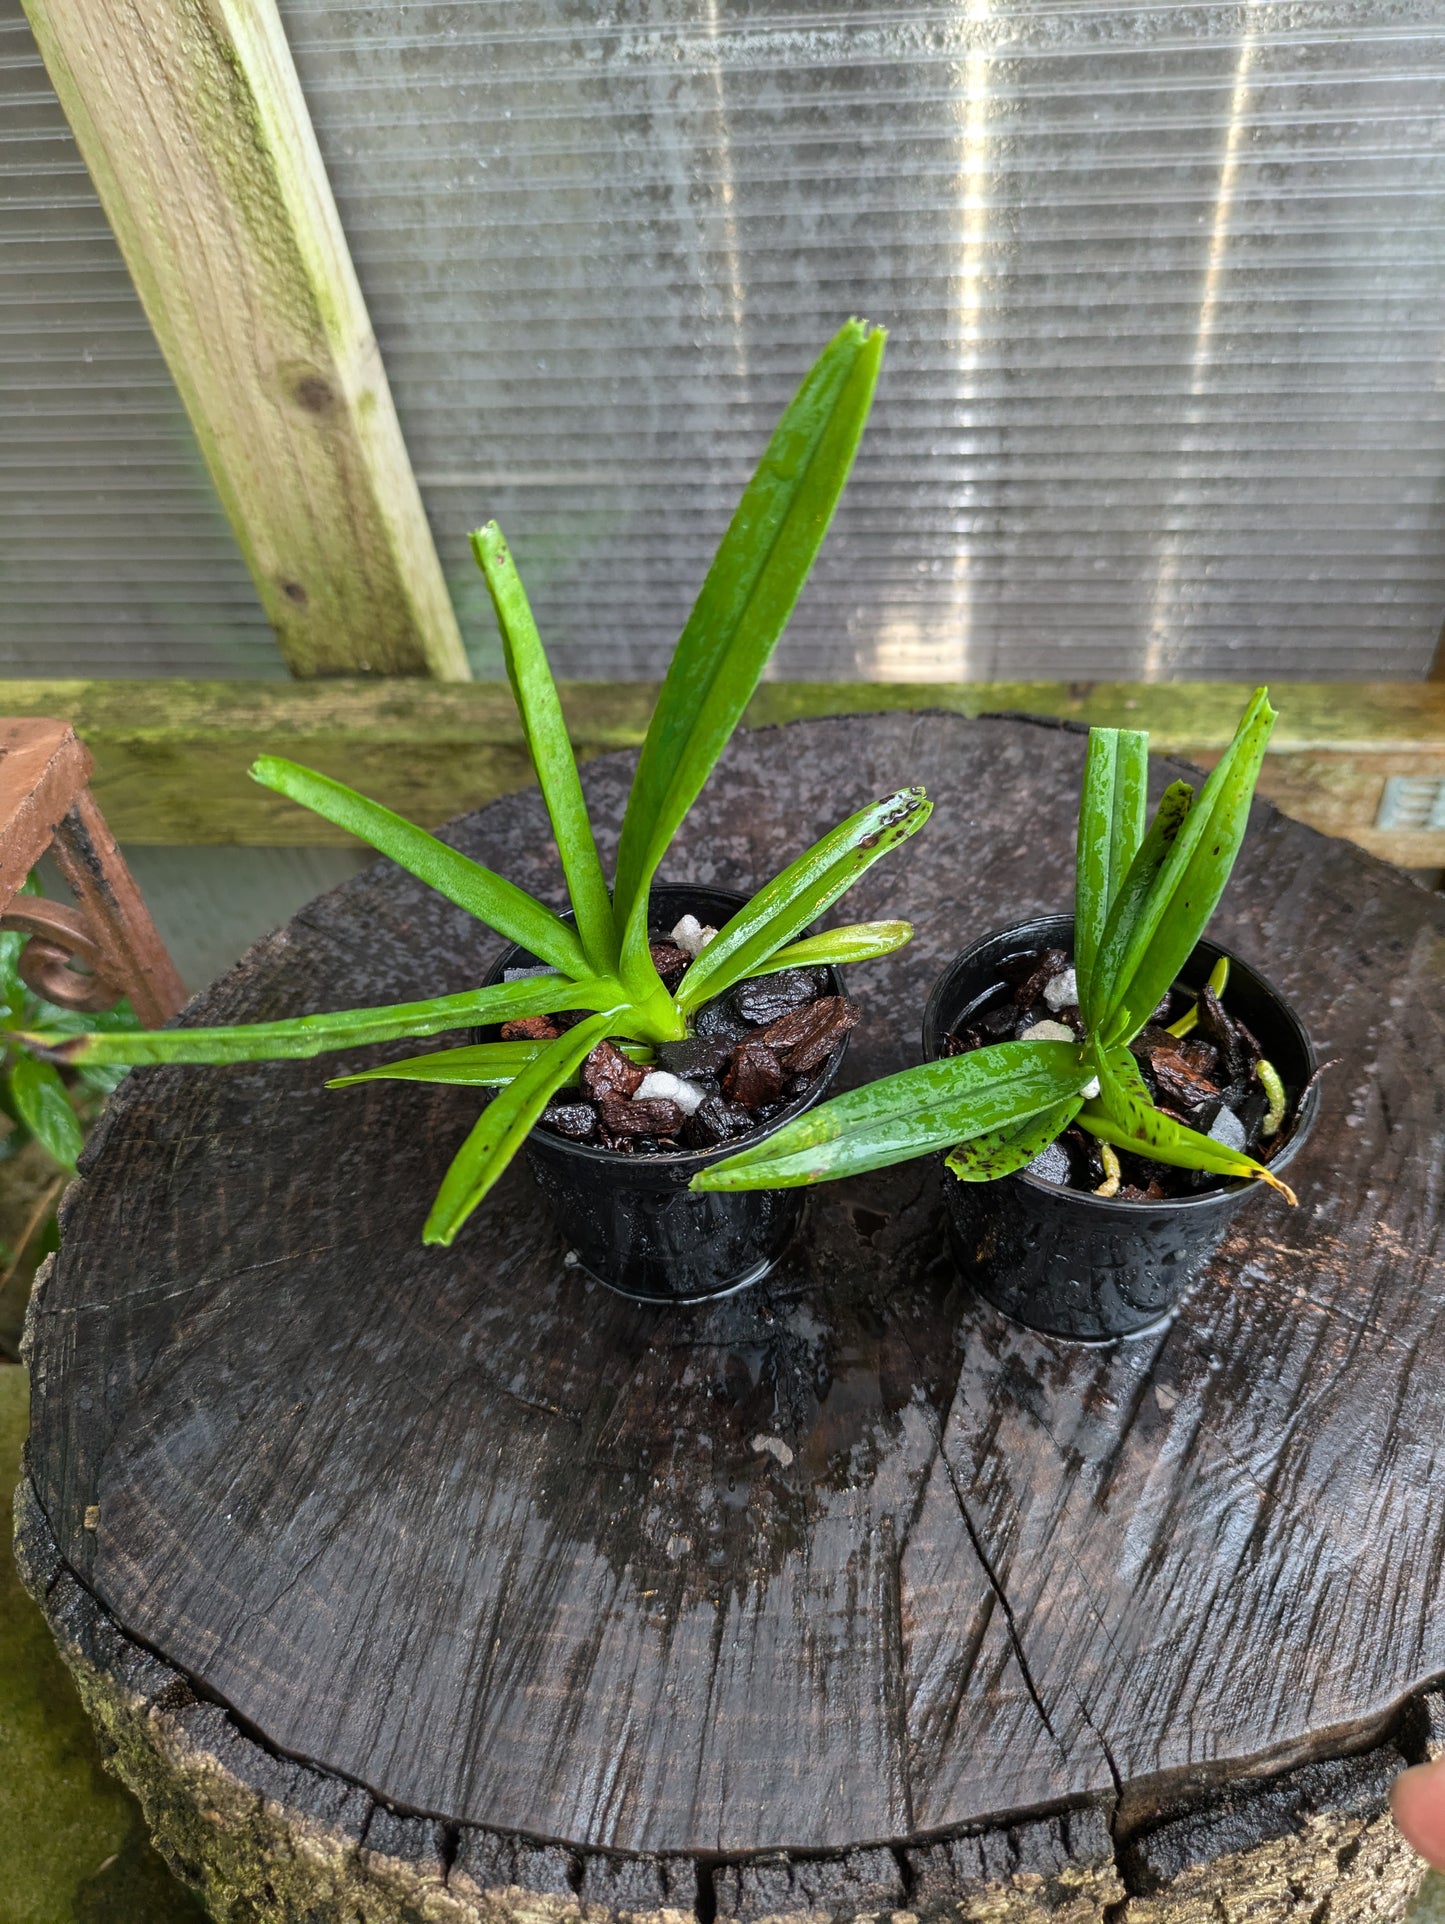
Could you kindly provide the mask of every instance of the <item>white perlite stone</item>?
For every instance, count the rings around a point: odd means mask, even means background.
[[[1078,1041],[1075,1033],[1068,1025],[1058,1021],[1042,1020],[1033,1024],[1021,1033],[1018,1040],[1057,1040],[1069,1042]]]
[[[1246,1132],[1242,1121],[1229,1107],[1222,1105],[1208,1132],[1209,1138],[1234,1151],[1243,1151],[1246,1144]]]
[[[691,1116],[704,1099],[703,1092],[686,1080],[666,1071],[654,1070],[648,1073],[634,1093],[634,1099],[666,1099],[675,1102],[686,1116]]]
[[[682,917],[672,930],[669,938],[674,945],[695,959],[719,931],[709,925],[701,925],[696,917],[689,914]]]
[[[1056,1012],[1068,1006],[1076,1005],[1078,1001],[1076,970],[1071,966],[1047,982],[1044,991],[1044,998],[1049,1008]]]

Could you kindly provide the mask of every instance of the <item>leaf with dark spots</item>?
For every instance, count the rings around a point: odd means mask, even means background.
[[[1020,1123],[985,1133],[957,1146],[946,1158],[946,1166],[957,1179],[967,1182],[988,1182],[1011,1174],[1033,1161],[1072,1122],[1082,1104],[1082,1097],[1073,1097]]]
[[[676,992],[679,1006],[688,1011],[733,984],[757,974],[778,950],[791,943],[891,847],[915,833],[927,820],[932,807],[921,788],[907,788],[874,803],[837,826],[751,898],[725,925],[689,970]],[[897,841],[881,840],[881,830],[894,820],[899,823]]]

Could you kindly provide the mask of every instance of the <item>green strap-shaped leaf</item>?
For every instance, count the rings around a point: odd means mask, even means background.
[[[646,948],[646,897],[652,876],[681,821],[704,784],[747,705],[803,586],[849,473],[870,407],[886,338],[854,319],[838,332],[812,368],[783,415],[735,512],[675,650],[643,747],[621,832],[614,902],[624,935],[623,976]]]
[[[422,1239],[428,1244],[448,1245],[503,1172],[555,1091],[565,1084],[592,1048],[608,1034],[614,1010],[591,1017],[554,1041],[489,1103],[449,1166],[425,1226]]]
[[[1012,1041],[910,1069],[841,1095],[796,1119],[759,1144],[706,1168],[690,1184],[694,1190],[724,1190],[798,1186],[884,1167],[1018,1123],[1081,1094],[1095,1073],[1074,1044],[1057,1041]]]
[[[1117,758],[1112,800],[1110,867],[1110,905],[1142,842],[1147,822],[1148,734],[1137,730],[1119,730]]]
[[[840,966],[876,959],[897,951],[911,940],[914,932],[913,925],[900,920],[839,926],[776,950],[767,960],[748,972],[751,977],[775,972],[788,968],[829,965]]]
[[[365,1071],[328,1080],[326,1088],[341,1088],[365,1082],[399,1080],[458,1086],[502,1086],[510,1082],[549,1048],[550,1040],[516,1040],[452,1048],[405,1059]],[[652,1050],[638,1044],[623,1044],[623,1052],[637,1063],[651,1062]]]
[[[872,864],[913,835],[928,818],[932,808],[921,788],[907,788],[868,806],[834,829],[754,895],[718,933],[683,977],[676,996],[680,1007],[693,1010],[742,978],[777,966],[776,953],[836,901]]]
[[[1146,1140],[1133,1134],[1102,1113],[1085,1106],[1076,1117],[1079,1125],[1101,1141],[1166,1164],[1227,1177],[1259,1179],[1282,1194],[1292,1207],[1298,1202],[1294,1191],[1264,1166],[1241,1152],[1233,1152],[1161,1114]]]
[[[1228,1177],[1260,1179],[1283,1194],[1293,1206],[1296,1194],[1260,1162],[1173,1120],[1154,1107],[1133,1057],[1123,1044],[1094,1052],[1101,1085],[1099,1097],[1085,1105],[1078,1115],[1079,1124],[1101,1140],[1162,1163]]]
[[[73,1170],[83,1144],[82,1129],[68,1098],[63,1082],[53,1064],[21,1054],[10,1069],[8,1080],[9,1094],[22,1122],[57,1162]]]
[[[1092,1033],[1096,1033],[1109,1006],[1115,979],[1142,907],[1155,884],[1164,863],[1190,813],[1195,792],[1188,783],[1176,782],[1165,791],[1150,827],[1115,896],[1098,948],[1086,974],[1079,977],[1081,1014]]]
[[[1109,911],[1144,836],[1147,794],[1147,735],[1143,731],[1097,728],[1090,730],[1077,831],[1074,958],[1082,998],[1090,981]]]
[[[388,809],[324,775],[279,757],[261,756],[248,771],[254,779],[358,837],[501,934],[574,978],[594,974],[574,931],[555,914],[524,891]]]
[[[426,1036],[458,1028],[568,1010],[611,1006],[622,999],[619,984],[607,978],[588,978],[574,982],[562,976],[541,976],[406,1004],[317,1014],[283,1021],[220,1027],[69,1036],[58,1033],[27,1034],[17,1038],[66,1062],[147,1065],[170,1063],[215,1064],[300,1058],[381,1041]]]
[[[614,974],[618,965],[618,944],[609,892],[604,878],[559,697],[523,584],[499,526],[492,521],[469,537],[490,592],[502,640],[505,662],[530,754],[548,810],[584,952],[595,974]]]
[[[947,1169],[962,1182],[984,1182],[1007,1176],[1028,1165],[1069,1126],[1082,1105],[1082,1098],[1075,1096],[1010,1127],[987,1132],[957,1146],[945,1160]]]
[[[1276,715],[1263,688],[1255,693],[1224,756],[1209,777],[1178,832],[1128,934],[1098,1026],[1107,1041],[1137,1032],[1174,980],[1209,921],[1231,873],[1247,825],[1248,809]]]

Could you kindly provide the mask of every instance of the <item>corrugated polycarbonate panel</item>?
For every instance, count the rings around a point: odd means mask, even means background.
[[[1439,387],[1445,313],[1445,9],[1422,0],[1132,6],[983,0],[937,5],[632,0],[610,8],[564,0],[280,0],[467,639],[482,673],[500,665],[464,530],[495,514],[512,536],[560,670],[599,677],[658,673],[753,459],[811,353],[850,311],[891,325],[890,360],[853,484],[775,671],[819,677],[1412,676],[1427,668],[1445,604],[1445,401]],[[16,6],[0,2],[0,662],[58,672],[256,672],[279,665],[167,380]]]
[[[430,512],[473,643],[487,627],[461,534],[493,513],[511,533],[560,664],[571,674],[642,676],[660,669],[749,464],[810,353],[850,311],[891,325],[889,363],[851,492],[775,664],[806,676],[1414,676],[1427,668],[1445,600],[1440,498],[1445,420],[1438,379],[1445,311],[1445,11],[1409,0],[1239,5],[1010,4],[803,6],[783,0],[665,0],[606,8],[541,0],[386,5],[281,0]]]
[[[283,674],[284,666],[200,457],[192,433],[16,0],[0,0],[0,674],[20,677],[180,675],[199,678]]]
[[[461,531],[493,513],[509,528],[561,665],[573,674],[641,675],[659,670],[757,446],[810,354],[849,311],[889,322],[894,336],[866,447],[814,581],[777,656],[778,673],[909,677],[1415,675],[1427,669],[1445,598],[1441,505],[1445,417],[1437,376],[1445,311],[1445,15],[1438,6],[1346,0],[1345,4],[829,6],[670,0],[609,10],[534,0],[359,7],[347,0],[282,0],[432,517],[475,636],[482,628]]]

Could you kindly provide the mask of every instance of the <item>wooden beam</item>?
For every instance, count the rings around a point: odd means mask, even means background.
[[[298,676],[374,673],[467,679],[469,669],[385,376],[274,0],[23,0],[42,56],[198,436],[199,443],[286,660]]]
[[[285,754],[351,783],[421,822],[435,823],[530,782],[530,770],[509,689],[499,682],[447,687],[422,681],[228,682],[0,682],[0,714],[66,716],[95,758],[94,792],[122,843],[312,845],[346,838],[245,777],[249,761],[264,748]],[[1282,684],[1274,690],[1280,716],[1260,788],[1295,817],[1409,867],[1445,866],[1445,830],[1375,828],[1385,782],[1390,775],[1445,780],[1445,684]],[[761,687],[747,715],[753,725],[813,715],[928,708],[971,714],[1013,711],[1148,728],[1154,749],[1209,764],[1227,742],[1250,689],[1245,684],[1109,684],[977,683],[954,685],[774,683]],[[562,686],[564,705],[582,758],[641,742],[656,689],[645,683],[575,683]]]

